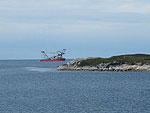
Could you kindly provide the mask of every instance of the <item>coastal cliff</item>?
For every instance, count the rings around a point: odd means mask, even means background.
[[[108,58],[90,58],[84,59],[78,58],[71,61],[66,64],[57,67],[57,70],[73,70],[80,71],[78,70],[89,71],[137,71],[150,72],[150,55],[144,54],[132,54],[130,55],[125,55],[115,56]]]

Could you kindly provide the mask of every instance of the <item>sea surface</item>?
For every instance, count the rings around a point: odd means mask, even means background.
[[[150,113],[150,72],[101,72],[75,71],[57,71],[56,67],[67,62],[41,62],[38,60],[1,60],[0,63],[0,113]]]

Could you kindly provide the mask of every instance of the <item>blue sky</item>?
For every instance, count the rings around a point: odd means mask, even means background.
[[[123,54],[136,53],[150,53],[150,48],[149,44],[150,40],[150,0],[75,0],[11,0],[0,0],[0,49],[1,53],[0,55],[0,59],[32,59],[41,57],[40,52],[41,50],[50,51],[56,51],[64,48],[68,49],[67,50],[66,58],[88,57],[107,57],[115,55]]]

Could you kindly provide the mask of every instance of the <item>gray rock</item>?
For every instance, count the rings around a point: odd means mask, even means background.
[[[78,58],[74,60],[67,63],[67,64],[60,66],[58,66],[57,70],[75,70],[80,71],[78,70],[91,71],[143,71],[150,72],[150,64],[137,63],[131,64],[126,64],[128,63],[121,64],[120,62],[120,64],[117,62],[116,61],[108,63],[101,63],[96,66],[88,66],[78,67],[84,59]]]

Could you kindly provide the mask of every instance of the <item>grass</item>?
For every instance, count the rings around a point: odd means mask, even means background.
[[[108,58],[92,58],[81,61],[80,65],[77,66],[95,66],[101,63],[111,63],[116,62],[120,64],[125,64],[125,63],[133,65],[131,64],[140,63],[146,64],[144,63],[150,63],[150,55],[144,54],[128,54],[130,55],[125,55],[115,56]]]

